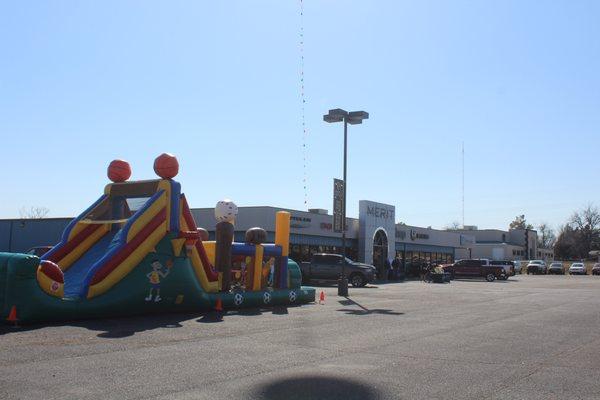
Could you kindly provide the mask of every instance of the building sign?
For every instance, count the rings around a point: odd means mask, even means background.
[[[320,222],[320,227],[322,230],[326,230],[331,231],[333,228],[333,224],[324,222],[322,222],[321,224]]]
[[[344,228],[343,214],[345,205],[344,204],[344,182],[338,179],[334,179],[333,202],[333,230],[336,232],[342,232]]]
[[[373,205],[371,206],[367,206],[367,213],[368,215],[376,218],[380,218],[386,220],[390,220],[394,221],[394,209]]]
[[[417,239],[428,240],[430,236],[428,235],[430,234],[420,233],[413,229],[411,229],[410,232],[410,237],[413,241]]]
[[[290,218],[290,227],[295,228],[307,228],[311,226],[311,218],[298,216],[293,216],[293,214]]]

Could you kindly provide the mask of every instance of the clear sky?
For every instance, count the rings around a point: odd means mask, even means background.
[[[180,162],[180,182],[192,207],[208,207],[227,196],[240,205],[272,205],[305,210],[303,142],[308,146],[306,163],[308,207],[332,209],[332,179],[342,175],[342,125],[323,123],[322,116],[330,107],[369,111],[371,118],[362,125],[349,127],[348,214],[356,217],[360,198],[396,205],[397,220],[414,225],[440,227],[461,219],[461,143],[465,141],[465,222],[484,228],[505,228],[515,215],[524,213],[530,223],[548,222],[555,227],[564,222],[574,210],[600,199],[599,170],[600,126],[600,1],[304,1],[304,56],[306,136],[303,140],[300,87],[300,1],[116,1],[90,2],[56,1],[5,1],[0,3],[0,134],[2,152],[0,218],[18,217],[21,207],[42,206],[50,208],[50,216],[76,216],[103,192],[108,162],[117,157],[130,161],[135,179],[153,179],[152,160],[163,151],[176,154]]]

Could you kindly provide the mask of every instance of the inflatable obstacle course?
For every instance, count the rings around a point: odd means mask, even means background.
[[[0,309],[3,320],[15,318],[22,322],[60,320],[177,311],[211,310],[219,303],[224,309],[231,308],[297,304],[315,301],[314,289],[301,286],[301,276],[298,264],[288,259],[290,214],[286,212],[277,212],[275,243],[265,243],[267,233],[259,227],[247,230],[245,243],[232,242],[237,207],[230,199],[219,202],[215,210],[216,221],[216,241],[208,241],[208,231],[197,226],[179,183],[173,180],[179,169],[177,158],[164,153],[155,160],[154,169],[161,179],[127,182],[132,172],[129,164],[122,160],[112,161],[108,169],[108,176],[114,182],[107,185],[102,196],[68,225],[59,243],[40,258],[22,254],[0,253]]]

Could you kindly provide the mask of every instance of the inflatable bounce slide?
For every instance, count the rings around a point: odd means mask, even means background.
[[[178,160],[170,154],[163,154],[155,160],[154,168],[161,179],[128,182],[132,170],[127,162],[117,159],[109,165],[108,174],[113,183],[107,185],[102,196],[67,226],[59,243],[40,258],[22,254],[0,253],[0,308],[3,320],[24,322],[61,320],[150,313],[268,306],[278,304],[296,304],[315,301],[314,288],[301,287],[301,276],[298,264],[288,259],[290,215],[286,212],[276,213],[275,244],[265,243],[267,235],[260,227],[247,230],[245,243],[232,242],[237,206],[229,200],[219,202],[214,210],[217,223],[214,241],[209,241],[207,231],[197,226],[179,183],[173,180],[178,171]]]

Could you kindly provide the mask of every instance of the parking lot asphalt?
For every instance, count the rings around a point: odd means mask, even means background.
[[[325,305],[314,304],[271,310],[229,312],[220,320],[212,314],[184,314],[83,321],[64,324],[0,329],[0,399],[363,399],[600,399],[600,276],[532,276],[520,275],[505,281],[456,280],[449,284],[430,284],[414,281],[351,289],[349,298],[338,298],[335,287],[317,287],[326,294]]]

